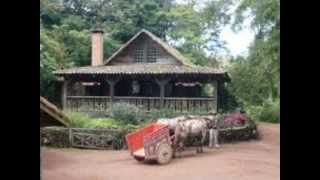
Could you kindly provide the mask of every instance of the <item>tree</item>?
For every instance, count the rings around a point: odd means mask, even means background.
[[[54,71],[60,68],[67,67],[68,67],[68,62],[65,61],[65,54],[64,45],[60,43],[50,36],[47,31],[43,29],[41,24],[40,29],[40,95],[44,96],[50,99],[55,102],[57,102],[57,100],[55,94],[56,89],[55,88],[54,83],[56,79],[54,75],[53,76],[53,71]]]
[[[169,20],[167,16],[167,12],[169,11],[169,7],[172,1],[172,0],[163,1],[157,0],[151,0],[147,1],[141,0],[113,0],[112,14],[108,14],[109,20],[104,23],[108,25],[113,37],[123,43],[130,39],[133,35],[142,29],[147,29],[153,33],[161,38],[164,38],[169,25]]]
[[[204,7],[199,9],[196,1],[189,1],[188,3],[182,4],[174,4],[170,10],[168,14],[171,24],[168,29],[167,36],[168,40],[172,45],[177,47],[184,55],[190,59],[191,63],[199,65],[209,65],[215,67],[219,66],[215,52],[225,49],[224,44],[219,38],[220,33],[223,26],[229,21],[230,15],[226,12],[230,4],[230,1],[210,1],[206,2]]]
[[[250,13],[253,17],[251,27],[256,33],[256,37],[249,50],[249,54],[247,58],[236,58],[230,70],[233,80],[233,90],[237,96],[242,99],[242,100],[251,104],[262,104],[267,98],[274,99],[279,98],[280,72],[280,29],[279,0],[267,0],[263,1],[244,0],[240,4],[236,11],[236,17],[233,26],[235,30],[241,29],[243,20]]]

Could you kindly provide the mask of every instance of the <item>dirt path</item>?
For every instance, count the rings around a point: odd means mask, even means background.
[[[262,140],[258,141],[241,142],[232,144],[223,144],[221,149],[205,149],[205,153],[194,155],[191,151],[187,157],[173,159],[168,165],[162,166],[138,163],[131,157],[127,151],[99,151],[71,149],[59,149],[43,148],[43,180],[152,180],[179,180],[177,179],[189,180],[276,180],[280,179],[280,125],[262,123],[259,126],[262,136]]]

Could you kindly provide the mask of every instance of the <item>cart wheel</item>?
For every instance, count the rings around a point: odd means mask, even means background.
[[[157,162],[160,164],[165,164],[169,163],[172,158],[173,154],[173,151],[170,145],[166,143],[160,145],[157,153]]]
[[[140,162],[144,161],[146,159],[144,157],[136,156],[134,156],[134,159]]]

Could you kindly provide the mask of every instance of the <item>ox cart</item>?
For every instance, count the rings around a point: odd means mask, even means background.
[[[149,125],[134,132],[130,133],[126,136],[127,145],[131,155],[138,161],[142,162],[143,161],[156,160],[160,164],[165,164],[169,163],[173,156],[172,138],[169,133],[169,129],[168,125],[158,124],[153,123]]]

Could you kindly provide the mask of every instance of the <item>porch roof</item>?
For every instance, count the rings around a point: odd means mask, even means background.
[[[228,73],[221,69],[199,66],[172,65],[166,64],[128,64],[126,65],[117,65],[89,66],[73,68],[55,71],[54,73],[57,75],[115,75],[148,75],[146,74],[155,75],[189,75],[187,74],[194,75],[214,75],[223,76],[229,80]]]

